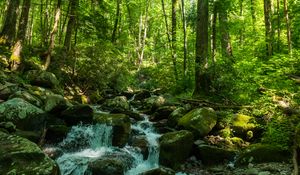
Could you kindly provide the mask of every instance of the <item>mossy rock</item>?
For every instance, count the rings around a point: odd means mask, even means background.
[[[9,99],[16,98],[21,98],[34,105],[38,107],[42,107],[43,103],[42,100],[37,97],[26,91],[18,91],[16,92],[9,97]]]
[[[113,135],[112,142],[113,146],[124,147],[128,141],[131,131],[131,126],[130,119],[127,115],[123,114],[101,114],[98,113],[94,115],[94,122],[101,124],[106,124],[113,127]]]
[[[157,167],[159,168],[155,168],[139,174],[140,175],[174,175],[176,174],[175,171],[169,168],[163,167]]]
[[[39,108],[20,98],[14,98],[0,104],[0,121],[4,122],[8,122],[9,121],[15,124],[18,129],[30,131],[37,131],[41,130],[43,126],[47,116],[45,112]]]
[[[100,159],[90,163],[88,169],[93,175],[124,175],[124,170],[125,168],[122,161],[121,160],[113,159]]]
[[[251,163],[257,163],[276,162],[286,162],[290,161],[291,157],[291,155],[290,151],[285,148],[281,146],[266,144],[254,144],[252,145],[251,145],[242,152],[238,157],[236,162],[239,166],[240,165]]]
[[[242,137],[243,139],[247,139],[247,132],[250,131],[254,132],[255,135],[255,131],[259,129],[258,126],[258,124],[256,124],[256,121],[254,117],[241,114],[236,114],[232,119],[231,123],[231,127],[235,136]]]
[[[8,98],[21,88],[18,87],[18,85],[12,83],[6,82],[2,82],[4,83],[0,83],[0,99],[4,100],[8,100]]]
[[[54,88],[58,87],[59,83],[59,82],[54,74],[50,72],[37,70],[31,70],[27,72],[26,73],[26,77],[30,82],[30,84],[47,88]]]
[[[127,98],[124,96],[117,96],[119,97],[114,97],[116,98],[106,100],[102,106],[102,108],[107,109],[110,111],[120,111],[118,112],[128,111],[129,109],[129,104]]]
[[[93,119],[93,117],[94,113],[92,108],[88,105],[75,105],[73,106],[72,106],[63,111],[60,116],[66,123],[69,127],[70,126],[76,125],[80,123],[85,123],[89,124],[92,123]]]
[[[7,133],[0,132],[0,174],[29,174],[52,175],[59,175],[59,169],[55,162],[48,157],[42,151],[37,145],[24,138],[18,136],[6,134]]]
[[[64,125],[51,125],[47,127],[47,131],[45,137],[46,143],[58,143],[62,141],[67,135],[70,130],[70,128]]]
[[[50,94],[52,95],[47,95],[45,101],[44,109],[46,112],[55,113],[59,113],[65,110],[72,105],[66,100],[65,100],[63,96],[55,94]]]
[[[166,104],[166,99],[162,96],[154,96],[144,99],[143,103],[143,107],[144,109],[148,109],[154,111],[158,108],[161,107]]]
[[[196,136],[203,137],[207,135],[213,128],[216,125],[217,121],[217,116],[215,112],[212,108],[208,108],[204,107],[206,108],[201,108],[195,109],[191,111],[178,120],[178,124],[179,126],[183,126],[184,128],[193,132]]]
[[[159,160],[160,164],[169,167],[174,168],[178,168],[180,164],[184,162],[189,156],[191,152],[193,143],[193,134],[189,131],[185,130],[181,130],[181,131],[170,132],[165,134],[160,137],[159,141],[160,147],[160,151]]]

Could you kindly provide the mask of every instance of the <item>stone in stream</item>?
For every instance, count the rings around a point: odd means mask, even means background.
[[[145,160],[148,158],[149,150],[149,144],[146,137],[144,136],[133,136],[133,138],[131,140],[131,144],[130,144],[131,146],[139,148],[143,156],[144,161]]]
[[[214,110],[211,108],[203,107],[205,108],[200,108],[192,110],[181,118],[180,119],[179,118],[178,125],[185,127],[184,128],[193,132],[195,136],[203,137],[207,135],[213,128],[216,125],[217,121],[217,116]]]
[[[24,138],[18,136],[6,134],[0,131],[0,174],[32,174],[55,175],[59,175],[59,169],[55,162],[45,155],[39,147],[35,144]]]
[[[129,104],[127,98],[124,96],[119,96],[115,97],[116,98],[106,100],[102,105],[102,108],[107,109],[110,111],[119,111],[117,112],[129,111]]]
[[[19,129],[27,131],[40,131],[42,130],[47,116],[45,112],[39,108],[20,98],[14,98],[0,104],[0,122],[11,122],[15,124],[17,129]]]
[[[157,167],[159,168],[152,169],[147,171],[143,173],[138,174],[140,175],[175,175],[175,171],[169,168],[163,167]]]
[[[44,109],[46,112],[55,113],[59,113],[67,109],[70,105],[67,100],[65,100],[63,96],[55,94],[50,94],[46,96],[45,101]]]
[[[181,130],[181,131],[170,132],[163,135],[159,138],[160,150],[159,161],[161,165],[173,168],[178,168],[180,164],[184,162],[189,156],[191,152],[193,144],[193,134],[190,132],[185,130]]]
[[[94,117],[94,122],[101,124],[106,124],[113,127],[113,133],[112,144],[113,146],[124,147],[128,141],[129,140],[129,136],[131,132],[131,126],[130,119],[127,115],[123,114],[102,114],[97,113]]]
[[[60,117],[65,121],[68,126],[71,126],[76,125],[82,122],[83,123],[92,123],[93,119],[93,117],[94,113],[92,108],[88,105],[75,105],[73,106],[68,108],[61,113]]]

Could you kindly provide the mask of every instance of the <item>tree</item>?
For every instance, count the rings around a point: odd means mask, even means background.
[[[176,12],[177,12],[178,0],[172,0],[172,56],[174,71],[175,80],[178,81],[177,64],[177,53],[176,55],[177,49],[177,45],[176,41],[177,41],[176,35],[177,31],[176,32],[177,27]]]
[[[115,43],[116,41],[116,35],[118,27],[119,20],[120,16],[120,12],[121,0],[117,0],[117,5],[116,14],[114,26],[112,35],[111,39],[112,43]]]
[[[284,0],[284,12],[286,23],[287,36],[288,48],[289,53],[291,53],[292,49],[291,38],[291,34],[290,23],[288,11],[288,1],[286,0]]]
[[[187,83],[186,85],[187,79],[187,27],[185,9],[185,5],[184,0],[181,0],[182,10],[182,19],[183,27],[184,39],[183,43],[184,57],[184,62],[183,71],[184,71],[183,75],[184,85],[186,89],[187,87],[186,88]]]
[[[10,45],[12,44],[15,38],[16,32],[17,19],[18,15],[18,11],[20,3],[20,0],[9,0],[8,8],[6,13],[4,22],[2,30],[0,34],[0,43],[2,43]]]
[[[71,0],[73,1],[69,1],[70,5],[70,10],[69,19],[68,21],[66,35],[65,34],[64,48],[67,50],[65,51],[70,51],[71,47],[71,39],[75,28],[77,11],[78,4],[78,0]]]
[[[21,63],[21,54],[22,52],[24,39],[26,38],[27,25],[29,16],[29,12],[31,3],[31,0],[24,0],[23,3],[22,7],[22,11],[19,24],[19,30],[17,34],[16,40],[12,50],[11,61],[12,64],[11,67],[12,70],[18,70]]]
[[[208,83],[209,82],[205,81],[206,64],[208,56],[208,0],[198,0],[197,9],[197,21],[196,26],[197,24],[196,35],[196,48],[195,69],[195,87],[193,95],[196,96],[200,95],[205,94],[208,92]]]
[[[266,52],[267,56],[272,56],[273,54],[273,41],[274,35],[273,37],[272,20],[272,11],[271,0],[264,0],[264,10],[265,28],[265,36],[266,48]]]

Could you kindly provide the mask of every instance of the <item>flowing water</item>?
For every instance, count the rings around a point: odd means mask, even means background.
[[[111,126],[97,124],[95,125],[82,125],[74,126],[63,141],[56,146],[63,151],[63,154],[56,160],[60,168],[62,175],[83,175],[89,174],[88,167],[89,163],[94,161],[102,157],[109,155],[126,155],[130,156],[131,164],[126,171],[124,175],[136,175],[142,172],[158,167],[159,157],[159,150],[158,139],[160,135],[156,133],[154,127],[153,129],[152,123],[148,120],[148,116],[144,115],[143,114],[144,120],[138,122],[132,125],[132,129],[135,134],[146,137],[148,144],[148,151],[149,153],[145,161],[143,155],[138,148],[127,145],[123,148],[119,148],[112,146],[112,135],[113,135]],[[120,156],[120,160],[127,161],[121,157]]]

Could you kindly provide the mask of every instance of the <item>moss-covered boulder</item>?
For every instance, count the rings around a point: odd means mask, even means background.
[[[139,148],[143,156],[143,157],[145,161],[148,157],[149,151],[149,144],[146,137],[144,136],[133,136],[132,140],[131,138],[131,142],[130,144],[131,146]]]
[[[150,110],[154,111],[158,108],[161,107],[166,104],[166,99],[162,96],[154,96],[144,99],[143,104],[143,108],[146,109],[152,109]]]
[[[44,109],[46,112],[55,113],[59,113],[65,110],[72,105],[66,101],[63,96],[56,94],[50,94],[52,95],[47,95],[45,101]]]
[[[93,119],[93,117],[94,113],[92,108],[88,105],[75,105],[73,106],[72,106],[63,111],[60,116],[66,123],[69,126],[78,125],[76,124],[83,123],[92,123]]]
[[[52,144],[61,142],[67,135],[70,130],[70,128],[64,125],[50,125],[47,127],[46,136],[45,134],[45,139],[46,143],[48,143]]]
[[[0,104],[0,122],[7,122],[9,121],[15,124],[18,129],[32,131],[41,130],[44,125],[44,123],[46,119],[46,115],[44,111],[39,108],[20,98],[14,98]]]
[[[129,109],[129,104],[127,98],[124,96],[119,96],[115,97],[116,98],[106,100],[102,106],[102,108],[106,109],[110,111],[114,111],[119,112],[128,111]]]
[[[12,133],[16,131],[16,126],[11,122],[0,122],[0,129],[6,130],[4,131],[7,132]]]
[[[183,117],[191,108],[191,106],[189,105],[187,105],[183,107],[180,107],[175,110],[169,115],[168,122],[168,126],[173,127],[177,126],[179,119]]]
[[[194,153],[195,154],[197,158],[201,160],[203,164],[210,165],[220,164],[227,163],[232,160],[233,160],[237,152],[236,150],[228,148],[222,147],[218,147],[213,145],[203,144],[195,144],[195,148]]]
[[[19,90],[19,89],[18,85],[12,83],[6,82],[2,82],[4,83],[0,83],[0,99],[3,100],[7,100],[9,97],[10,96],[15,93],[15,92]]]
[[[176,174],[175,171],[169,168],[163,167],[157,167],[159,168],[155,168],[139,174],[140,175],[174,175]]]
[[[157,109],[156,110],[152,118],[152,119],[156,121],[164,119],[168,119],[169,115],[175,110],[176,110],[176,106],[163,106],[161,107],[160,107]]]
[[[258,124],[256,122],[254,117],[241,114],[235,114],[232,119],[231,124],[231,129],[233,130],[233,134],[236,136],[241,137],[245,139],[247,138],[247,132],[249,131],[256,132],[254,131],[258,130]]]
[[[131,126],[130,119],[127,115],[123,114],[101,114],[97,113],[99,114],[95,114],[94,119],[95,122],[101,124],[106,124],[113,127],[113,135],[112,142],[113,146],[123,147],[128,141],[131,131]]]
[[[30,174],[53,175],[58,175],[59,171],[58,167],[55,162],[45,155],[39,147],[35,144],[24,138],[18,136],[6,134],[0,131],[0,174]]]
[[[289,161],[291,157],[291,153],[285,148],[284,148],[281,146],[266,144],[253,144],[243,151],[238,157],[236,163],[240,165],[242,164],[255,163],[275,162],[278,162]]]
[[[16,92],[9,97],[11,99],[15,98],[19,98],[23,99],[32,104],[38,107],[42,107],[43,103],[42,100],[28,92],[29,91],[18,91]]]
[[[215,112],[212,108],[208,108],[204,107],[206,108],[201,108],[195,109],[191,111],[178,120],[178,125],[182,126],[186,129],[191,131],[197,136],[203,137],[207,135],[213,128],[216,125],[217,121],[217,116]]]
[[[30,82],[30,84],[47,88],[55,88],[59,85],[59,81],[58,80],[54,74],[50,72],[38,70],[31,70],[26,73],[26,77]]]
[[[94,161],[89,164],[88,169],[93,175],[124,175],[124,169],[125,169],[122,161],[117,159],[101,159]]]
[[[181,130],[181,131],[170,132],[163,135],[159,138],[160,150],[159,161],[161,165],[168,166],[166,167],[176,168],[188,158],[191,152],[193,143],[193,134],[190,132],[185,130]]]

